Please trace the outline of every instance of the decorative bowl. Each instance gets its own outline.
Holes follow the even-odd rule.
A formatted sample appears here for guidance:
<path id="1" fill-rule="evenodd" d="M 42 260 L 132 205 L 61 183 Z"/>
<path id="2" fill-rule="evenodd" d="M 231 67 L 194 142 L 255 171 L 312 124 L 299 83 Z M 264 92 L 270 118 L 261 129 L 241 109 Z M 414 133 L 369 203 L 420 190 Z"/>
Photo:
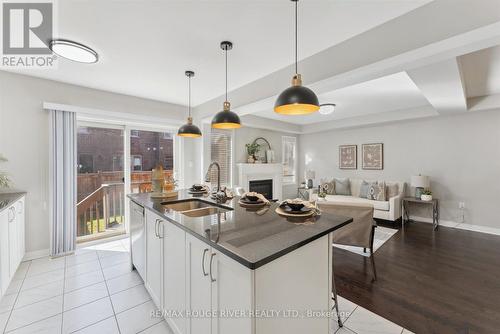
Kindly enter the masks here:
<path id="1" fill-rule="evenodd" d="M 192 189 L 196 191 L 199 191 L 203 189 L 203 185 L 198 184 L 194 184 L 193 186 L 192 184 Z"/>
<path id="2" fill-rule="evenodd" d="M 293 211 L 301 211 L 304 206 L 304 204 L 303 203 L 295 202 L 287 202 L 286 205 Z"/>
<path id="3" fill-rule="evenodd" d="M 432 195 L 428 195 L 422 194 L 421 196 L 421 200 L 424 201 L 432 201 L 433 198 Z"/>
<path id="4" fill-rule="evenodd" d="M 245 198 L 246 199 L 249 201 L 254 202 L 258 200 L 259 198 L 258 196 L 250 195 L 246 195 Z"/>

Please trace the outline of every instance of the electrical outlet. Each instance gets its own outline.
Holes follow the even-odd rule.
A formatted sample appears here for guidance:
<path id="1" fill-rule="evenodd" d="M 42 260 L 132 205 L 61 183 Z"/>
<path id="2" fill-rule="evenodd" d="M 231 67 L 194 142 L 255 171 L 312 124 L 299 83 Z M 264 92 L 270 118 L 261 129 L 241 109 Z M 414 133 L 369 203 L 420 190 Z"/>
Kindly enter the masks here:
<path id="1" fill-rule="evenodd" d="M 465 202 L 459 202 L 459 209 L 465 209 Z"/>

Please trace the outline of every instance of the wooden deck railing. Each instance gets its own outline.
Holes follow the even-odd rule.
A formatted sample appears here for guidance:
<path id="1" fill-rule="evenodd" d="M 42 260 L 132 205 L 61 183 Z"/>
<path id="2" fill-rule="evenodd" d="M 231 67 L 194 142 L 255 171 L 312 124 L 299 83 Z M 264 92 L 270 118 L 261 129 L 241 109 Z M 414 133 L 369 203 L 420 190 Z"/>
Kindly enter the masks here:
<path id="1" fill-rule="evenodd" d="M 121 229 L 124 231 L 124 193 L 123 172 L 99 172 L 99 173 L 78 174 L 78 197 L 79 201 L 77 204 L 77 237 L 87 236 L 107 232 L 112 233 Z M 131 173 L 131 193 L 142 193 L 151 191 L 151 171 L 135 171 Z M 167 169 L 164 176 L 172 176 L 172 171 Z"/>
<path id="2" fill-rule="evenodd" d="M 109 228 L 118 228 L 117 224 L 123 224 L 124 220 L 124 183 L 114 183 L 112 184 L 102 184 L 100 187 L 77 204 L 77 237 L 108 231 Z"/>

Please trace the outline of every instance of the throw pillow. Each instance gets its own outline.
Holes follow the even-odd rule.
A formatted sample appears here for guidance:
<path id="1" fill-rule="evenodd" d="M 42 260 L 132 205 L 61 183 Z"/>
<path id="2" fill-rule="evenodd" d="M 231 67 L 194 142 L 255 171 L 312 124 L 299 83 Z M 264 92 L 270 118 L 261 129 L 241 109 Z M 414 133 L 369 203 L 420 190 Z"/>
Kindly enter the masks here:
<path id="1" fill-rule="evenodd" d="M 375 183 L 370 186 L 367 198 L 373 200 L 381 201 L 385 201 L 385 194 L 386 190 L 384 181 L 379 183 Z"/>
<path id="2" fill-rule="evenodd" d="M 338 195 L 351 196 L 350 183 L 349 179 L 339 179 L 335 178 L 334 180 L 335 188 L 335 193 Z"/>
<path id="3" fill-rule="evenodd" d="M 362 198 L 368 198 L 370 187 L 377 184 L 377 182 L 372 182 L 372 183 L 365 181 L 363 181 L 360 187 L 359 197 Z"/>
<path id="4" fill-rule="evenodd" d="M 399 185 L 396 183 L 392 184 L 387 184 L 386 187 L 387 190 L 386 193 L 387 194 L 386 197 L 388 199 L 399 195 Z"/>
<path id="5" fill-rule="evenodd" d="M 335 185 L 334 180 L 329 181 L 331 182 L 323 182 L 321 185 L 322 189 L 327 193 L 325 194 L 331 195 L 335 195 Z"/>

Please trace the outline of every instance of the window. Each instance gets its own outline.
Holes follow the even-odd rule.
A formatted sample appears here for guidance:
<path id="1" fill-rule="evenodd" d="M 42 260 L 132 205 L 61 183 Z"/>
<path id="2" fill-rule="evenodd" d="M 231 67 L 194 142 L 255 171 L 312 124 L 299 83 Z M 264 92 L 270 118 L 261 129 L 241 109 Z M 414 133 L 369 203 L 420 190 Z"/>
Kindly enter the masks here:
<path id="1" fill-rule="evenodd" d="M 139 130 L 131 130 L 130 135 L 131 137 L 138 138 L 139 136 Z"/>
<path id="2" fill-rule="evenodd" d="M 173 133 L 169 132 L 164 132 L 163 135 L 163 139 L 173 139 Z"/>
<path id="3" fill-rule="evenodd" d="M 134 155 L 132 156 L 131 157 L 132 167 L 132 171 L 142 171 L 142 156 L 140 155 Z"/>
<path id="4" fill-rule="evenodd" d="M 296 150 L 296 137 L 284 136 L 282 138 L 282 152 L 283 174 L 283 183 L 296 183 L 296 162 L 297 164 L 296 158 L 297 154 Z"/>
<path id="5" fill-rule="evenodd" d="M 119 153 L 120 154 L 113 155 L 112 160 L 112 171 L 122 171 L 123 169 L 123 154 Z"/>
<path id="6" fill-rule="evenodd" d="M 78 171 L 78 173 L 93 173 L 94 171 L 94 164 L 93 155 L 91 154 L 79 154 Z"/>
<path id="7" fill-rule="evenodd" d="M 210 136 L 210 143 L 211 161 L 215 161 L 219 163 L 221 168 L 220 183 L 226 186 L 231 186 L 232 155 L 232 131 L 212 129 Z M 217 172 L 215 166 L 211 172 L 210 177 L 210 181 L 213 185 L 217 185 Z"/>

